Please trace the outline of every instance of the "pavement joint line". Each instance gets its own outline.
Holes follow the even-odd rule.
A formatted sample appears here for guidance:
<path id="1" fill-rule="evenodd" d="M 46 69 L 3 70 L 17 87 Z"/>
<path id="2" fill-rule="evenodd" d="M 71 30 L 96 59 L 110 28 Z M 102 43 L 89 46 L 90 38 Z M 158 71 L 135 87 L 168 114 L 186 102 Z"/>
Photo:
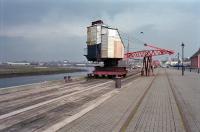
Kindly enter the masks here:
<path id="1" fill-rule="evenodd" d="M 120 129 L 120 132 L 126 132 L 126 130 L 128 126 L 130 123 L 130 122 L 134 117 L 138 109 L 144 98 L 148 92 L 152 85 L 157 76 L 156 74 L 153 79 L 151 81 L 147 88 L 144 92 L 142 96 L 142 98 L 141 96 L 138 102 L 137 102 L 134 109 L 132 110 L 127 119 L 124 123 Z"/>
<path id="2" fill-rule="evenodd" d="M 83 80 L 80 81 L 76 82 L 72 82 L 61 84 L 59 87 L 57 84 L 52 86 L 42 86 L 41 85 L 45 84 L 43 85 L 45 85 L 46 82 L 50 82 L 51 81 L 46 81 L 38 83 L 27 84 L 23 85 L 8 87 L 4 88 L 0 88 L 0 95 L 12 94 L 14 93 L 23 92 L 28 92 L 33 88 L 24 89 L 22 88 L 21 90 L 21 87 L 29 86 L 33 87 L 34 85 L 37 86 L 41 86 L 40 89 L 41 88 L 44 90 L 58 89 L 66 87 L 70 87 L 74 85 L 74 86 L 77 85 L 77 86 L 81 84 L 77 84 L 85 81 Z M 8 100 L 4 100 L 0 99 L 0 103 L 3 102 L 7 101 Z M 11 90 L 11 93 L 9 93 L 9 91 L 7 92 L 6 90 Z M 15 90 L 18 88 L 18 89 L 16 92 Z M 15 91 L 12 92 L 12 90 L 13 90 Z M 16 99 L 18 98 L 17 96 Z M 8 101 L 10 100 L 9 98 Z M 13 99 L 15 99 L 14 97 Z M 1 93 L 2 91 L 2 94 Z"/>
<path id="3" fill-rule="evenodd" d="M 173 108 L 172 104 L 172 100 L 170 96 L 169 87 L 167 91 L 169 96 L 168 97 L 168 101 L 169 99 L 170 106 L 169 107 L 171 108 L 169 108 L 171 112 L 173 121 L 173 125 L 176 132 L 176 125 L 174 117 L 175 117 L 174 112 L 172 106 Z M 168 78 L 167 73 L 165 68 L 165 75 L 169 84 L 169 86 L 173 96 L 171 97 L 174 98 L 175 98 L 173 94 L 173 92 Z M 180 115 L 180 110 L 179 113 Z M 177 103 L 176 104 L 177 106 Z M 185 128 L 184 129 L 185 131 Z"/>
<path id="4" fill-rule="evenodd" d="M 106 89 L 110 87 L 108 86 L 104 86 L 106 87 L 100 87 L 96 89 L 91 89 L 92 93 L 95 92 L 100 91 L 98 90 L 102 90 L 106 88 Z M 4 125 L 2 128 L 0 124 L 0 131 L 5 129 L 6 128 L 11 127 L 9 126 L 14 126 L 12 125 L 8 126 L 4 128 Z M 76 99 L 69 97 L 69 101 L 67 102 L 75 101 Z M 90 102 L 92 101 L 89 102 L 87 103 L 83 105 L 83 106 L 87 107 L 88 105 L 86 104 L 90 103 L 91 104 Z M 38 115 L 39 114 L 33 116 L 34 117 Z M 45 113 L 43 112 L 41 113 L 40 114 L 41 114 Z M 36 132 L 37 132 L 37 130 L 33 131 Z M 46 111 L 47 113 L 50 111 Z M 19 123 L 14 123 L 17 124 Z M 30 119 L 29 117 L 28 119 Z M 40 132 L 40 130 L 38 131 Z M 79 97 L 79 99 L 80 99 L 80 98 Z M 32 117 L 31 116 L 31 118 L 32 118 Z M 24 121 L 24 120 L 23 119 L 23 121 Z M 39 129 L 39 128 L 38 127 L 38 129 Z"/>
<path id="5" fill-rule="evenodd" d="M 65 92 L 66 93 L 70 94 L 67 92 L 73 92 L 71 91 L 77 90 L 77 86 L 71 89 L 66 89 L 62 91 L 59 91 L 60 93 L 57 93 L 60 94 L 61 92 L 62 95 L 64 93 L 66 96 Z M 33 101 L 40 99 L 42 99 L 46 97 L 52 96 L 53 95 L 57 95 L 55 93 L 51 93 L 49 94 L 37 97 L 35 98 L 34 96 L 35 99 Z M 22 103 L 26 103 L 30 101 L 28 100 L 29 101 L 25 101 Z M 24 99 L 23 97 L 22 99 Z M 0 103 L 2 103 L 1 101 Z M 3 103 L 5 103 L 4 101 Z M 12 104 L 11 106 L 13 106 Z M 18 100 L 17 99 L 17 101 L 18 101 Z M 20 100 L 20 102 L 21 102 L 21 101 Z M 7 102 L 6 101 L 6 103 L 7 103 Z M 13 102 L 12 101 L 12 103 L 13 103 Z M 16 104 L 15 103 L 15 105 L 16 105 Z M 0 104 L 0 106 L 1 106 L 1 105 Z"/>
<path id="6" fill-rule="evenodd" d="M 170 81 L 168 73 L 167 73 L 165 69 L 166 74 L 170 87 L 172 91 L 172 93 L 174 97 L 176 104 L 178 108 L 178 110 L 180 114 L 183 126 L 186 132 L 191 132 L 191 129 L 187 122 L 188 122 L 185 116 L 179 101 L 175 92 L 174 87 L 172 84 L 172 82 Z"/>
<path id="7" fill-rule="evenodd" d="M 25 84 L 16 86 L 12 86 L 3 88 L 0 89 L 0 91 L 7 89 L 15 88 L 27 86 L 38 85 L 44 83 L 46 81 L 42 82 L 34 83 L 29 84 Z"/>
<path id="8" fill-rule="evenodd" d="M 40 92 L 45 92 L 47 90 L 57 89 L 61 89 L 67 87 L 78 86 L 79 85 L 80 86 L 82 84 L 75 84 L 75 81 L 74 83 L 70 85 L 71 84 L 63 84 L 59 86 L 57 85 L 49 86 L 41 87 L 42 91 Z M 5 98 L 1 99 L 0 97 L 0 103 L 5 102 L 16 99 L 20 98 L 22 97 L 13 97 L 15 98 L 12 98 L 4 99 Z M 30 89 L 24 90 L 23 88 L 21 91 L 19 87 L 19 91 L 14 92 L 14 93 L 23 92 L 30 92 Z M 29 93 L 27 94 L 23 95 L 26 96 L 31 94 L 33 93 Z M 37 90 L 37 88 L 35 92 L 34 90 L 34 93 L 38 93 Z M 4 97 L 5 95 L 8 96 L 6 94 L 2 94 Z M 1 94 L 1 90 L 0 88 L 0 92 Z M 18 87 L 17 85 L 16 87 Z M 13 94 L 12 92 L 11 94 Z M 73 85 L 74 84 L 76 85 Z"/>
<path id="9" fill-rule="evenodd" d="M 132 82 L 129 82 L 126 84 L 121 88 L 125 88 L 130 86 L 131 84 L 132 86 Z M 132 78 L 135 80 L 140 79 L 138 77 L 134 77 L 136 78 Z"/>
<path id="10" fill-rule="evenodd" d="M 112 82 L 112 81 L 112 80 L 105 83 L 100 84 L 93 87 L 89 87 L 89 89 L 84 89 L 84 90 L 73 93 L 66 95 L 55 98 L 54 99 L 39 103 L 31 106 L 27 107 L 14 111 L 11 112 L 3 115 L 0 115 L 0 119 L 4 119 L 14 115 L 16 115 L 23 112 L 33 109 L 38 107 L 52 102 L 60 99 L 63 98 L 74 95 L 75 94 L 77 94 L 88 90 L 92 89 L 96 87 L 98 87 L 105 84 Z M 124 79 L 122 80 L 125 81 L 131 77 L 134 75 L 132 75 Z M 137 79 L 137 76 L 133 76 L 136 77 Z M 135 75 L 137 75 L 136 73 Z M 55 87 L 54 85 L 53 87 Z"/>
<path id="11" fill-rule="evenodd" d="M 123 116 L 120 119 L 112 128 L 112 132 L 116 132 L 119 131 L 121 129 L 121 125 L 120 124 L 124 124 L 124 121 L 123 120 L 125 120 L 126 121 L 129 116 L 129 114 L 127 115 L 127 113 L 129 113 L 129 111 L 131 111 L 134 108 L 136 103 L 139 101 L 136 101 L 136 103 L 131 104 L 131 106 L 129 106 L 126 110 L 126 112 L 124 112 Z M 130 82 L 126 85 L 129 86 L 135 84 L 136 82 Z M 137 99 L 138 98 L 140 97 L 140 95 L 136 95 L 136 99 L 139 100 L 139 99 Z M 136 81 L 141 78 L 134 78 L 134 81 Z M 125 87 L 128 88 L 128 87 Z M 137 87 L 137 86 L 136 86 Z"/>
<path id="12" fill-rule="evenodd" d="M 48 88 L 46 87 L 41 89 L 43 90 L 39 92 L 46 92 L 46 91 L 55 89 L 59 90 L 64 89 L 62 90 L 67 89 L 73 87 L 78 87 L 82 85 L 77 83 L 75 84 L 76 83 L 72 83 L 75 85 L 68 85 L 70 84 L 65 85 L 67 84 L 63 84 L 60 86 L 57 85 L 53 86 L 49 86 Z M 32 93 L 30 93 L 23 95 L 24 96 L 10 98 L 6 99 L 5 98 L 1 99 L 0 97 L 0 103 L 2 103 L 14 100 L 19 99 L 26 97 L 30 95 L 34 94 Z M 34 92 L 35 95 L 36 94 L 38 94 L 38 92 Z M 31 91 L 27 91 L 25 92 L 29 92 Z M 22 91 L 20 90 L 21 91 L 16 91 L 18 92 Z"/>
<path id="13" fill-rule="evenodd" d="M 119 90 L 115 89 L 115 90 L 110 91 L 112 92 L 107 93 L 96 99 L 91 102 L 95 102 L 89 106 L 88 107 L 73 115 L 72 116 L 65 119 L 61 121 L 56 124 L 55 124 L 42 132 L 55 132 L 62 128 L 66 125 L 77 119 L 81 117 L 98 106 L 104 102 L 108 99 L 115 95 L 115 94 L 119 93 Z"/>
<path id="14" fill-rule="evenodd" d="M 62 86 L 51 86 L 50 89 L 46 89 L 46 90 L 44 88 L 44 91 L 43 90 L 39 92 L 38 92 L 30 93 L 24 95 L 19 97 L 15 97 L 2 100 L 0 98 L 0 103 L 3 103 L 8 102 L 14 100 L 25 98 L 30 96 L 31 95 L 40 93 L 41 92 L 47 92 L 45 91 L 56 89 L 59 90 L 73 87 L 78 87 L 82 85 L 80 84 L 75 84 L 77 85 L 67 86 L 68 87 Z"/>
<path id="15" fill-rule="evenodd" d="M 90 87 L 86 89 L 79 91 L 66 95 L 55 98 L 54 99 L 39 103 L 28 107 L 17 110 L 6 114 L 0 116 L 0 120 L 3 119 L 7 118 L 11 116 L 16 115 L 23 112 L 33 109 L 46 104 L 50 103 L 54 101 L 60 100 L 60 99 L 68 97 L 73 95 L 78 94 L 82 92 L 84 92 L 94 88 L 98 87 L 102 85 L 108 84 L 109 83 L 113 81 L 109 81 L 107 82 L 93 86 L 94 87 Z"/>

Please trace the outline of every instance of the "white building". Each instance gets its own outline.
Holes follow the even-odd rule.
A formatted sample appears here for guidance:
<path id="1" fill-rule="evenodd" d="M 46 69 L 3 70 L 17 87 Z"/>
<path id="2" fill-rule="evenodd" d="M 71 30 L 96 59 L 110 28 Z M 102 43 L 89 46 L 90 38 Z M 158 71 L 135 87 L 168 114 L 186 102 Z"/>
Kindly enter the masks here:
<path id="1" fill-rule="evenodd" d="M 5 64 L 10 65 L 30 65 L 30 63 L 28 62 L 8 62 Z"/>

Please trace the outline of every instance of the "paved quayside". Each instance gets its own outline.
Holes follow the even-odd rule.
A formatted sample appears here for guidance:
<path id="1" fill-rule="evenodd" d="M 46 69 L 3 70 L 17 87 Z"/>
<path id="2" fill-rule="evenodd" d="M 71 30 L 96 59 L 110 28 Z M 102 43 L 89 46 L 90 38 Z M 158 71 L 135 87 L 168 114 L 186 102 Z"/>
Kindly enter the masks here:
<path id="1" fill-rule="evenodd" d="M 40 131 L 51 132 L 55 131 L 64 132 L 111 132 L 109 131 L 118 132 L 141 132 L 145 131 L 150 132 L 200 132 L 200 75 L 196 73 L 185 72 L 185 76 L 181 76 L 181 71 L 161 68 L 155 70 L 155 75 L 148 77 L 140 77 L 136 71 L 134 75 L 122 80 L 122 88 L 118 89 L 114 88 L 114 81 L 109 79 L 79 80 L 67 84 L 59 82 L 51 83 L 46 83 L 24 86 L 17 88 L 0 90 L 0 131 L 5 132 L 9 131 L 18 132 L 42 132 Z"/>
<path id="2" fill-rule="evenodd" d="M 118 94 L 102 104 L 98 107 L 80 118 L 60 129 L 60 132 L 70 131 L 71 132 L 76 132 L 80 131 L 85 132 L 103 132 L 112 131 L 116 132 L 121 131 L 141 132 L 145 131 L 149 132 L 185 132 L 183 131 L 199 132 L 200 112 L 199 105 L 200 107 L 200 75 L 192 73 L 188 73 L 183 77 L 181 76 L 181 72 L 179 71 L 167 69 L 159 69 L 155 77 L 141 77 L 127 84 L 127 86 L 120 90 L 120 94 Z M 195 107 L 191 107 L 192 104 Z"/>
<path id="3" fill-rule="evenodd" d="M 54 125 L 64 121 L 69 123 L 80 117 L 92 109 L 93 109 L 105 101 L 112 96 L 120 92 L 114 88 L 114 81 L 107 79 L 96 79 L 88 80 L 82 79 L 80 80 L 76 80 L 70 83 L 65 83 L 60 81 L 39 83 L 35 84 L 9 88 L 0 89 L 0 131 L 18 131 L 22 132 L 33 131 L 42 131 Z M 127 82 L 138 76 L 139 69 L 135 69 L 137 70 L 132 71 L 133 76 L 130 76 L 122 81 L 123 85 Z M 57 129 L 60 129 L 60 124 L 59 126 Z"/>

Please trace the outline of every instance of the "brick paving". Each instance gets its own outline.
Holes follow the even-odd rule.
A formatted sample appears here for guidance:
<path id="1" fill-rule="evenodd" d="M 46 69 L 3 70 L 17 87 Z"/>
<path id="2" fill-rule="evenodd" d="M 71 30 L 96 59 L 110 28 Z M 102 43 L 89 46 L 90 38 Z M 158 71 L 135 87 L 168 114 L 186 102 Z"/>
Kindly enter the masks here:
<path id="1" fill-rule="evenodd" d="M 166 75 L 164 71 L 162 70 L 158 75 L 158 76 L 153 83 L 150 89 L 137 111 L 132 121 L 130 122 L 128 127 L 126 131 L 129 132 L 139 132 L 143 131 L 154 132 L 185 132 L 182 120 L 177 106 L 174 98 Z"/>
<path id="2" fill-rule="evenodd" d="M 142 94 L 147 88 L 153 78 L 154 77 L 149 77 L 145 79 L 141 78 L 134 80 L 130 83 L 126 84 L 127 86 L 121 89 L 120 90 L 120 94 L 116 95 L 101 105 L 80 118 L 69 124 L 65 127 L 60 130 L 60 132 L 88 132 L 108 132 L 119 129 L 114 127 L 116 127 L 121 126 L 121 122 L 125 122 L 122 120 L 127 120 L 122 117 L 126 117 L 126 115 L 136 104 L 136 103 Z M 143 83 L 137 83 L 140 82 L 143 81 Z"/>
<path id="3" fill-rule="evenodd" d="M 9 114 L 1 115 L 1 126 L 4 131 L 37 131 L 39 132 L 47 129 L 51 132 L 53 131 L 51 126 L 57 125 L 60 132 L 120 132 L 185 132 L 200 132 L 200 74 L 186 71 L 184 76 L 182 76 L 180 71 L 173 69 L 162 69 L 155 70 L 156 76 L 144 77 L 140 77 L 138 78 L 132 77 L 124 79 L 122 84 L 122 88 L 113 90 L 113 84 L 102 84 L 106 80 L 95 80 L 84 83 L 78 83 L 72 86 L 61 86 L 44 87 L 48 92 L 41 95 L 40 91 L 38 96 L 34 96 L 33 92 L 39 90 L 39 88 L 33 89 L 29 85 L 27 89 L 11 90 L 1 89 L 1 101 L 2 110 L 7 111 L 6 108 L 12 108 L 11 111 L 15 110 L 15 115 Z M 44 97 L 51 95 L 55 95 L 52 99 L 59 97 L 59 101 L 42 105 L 41 108 L 37 107 L 33 109 L 27 110 L 30 105 L 34 106 L 34 103 L 31 105 L 32 97 Z M 79 114 L 84 109 L 94 105 L 97 101 L 96 98 L 107 93 L 107 92 L 112 90 L 116 92 L 112 96 L 108 96 L 107 99 L 101 97 L 104 101 L 93 107 L 81 115 Z M 70 93 L 62 94 L 68 91 L 66 90 L 71 90 L 78 93 Z M 23 104 L 22 109 L 15 109 L 18 108 L 19 104 Z M 19 111 L 20 113 L 16 113 L 18 110 L 22 110 L 24 107 L 26 111 Z M 74 118 L 76 114 L 80 115 L 76 118 Z M 5 99 L 9 100 L 12 102 L 6 102 Z M 60 97 L 56 94 L 60 92 Z M 69 121 L 69 118 L 73 118 L 73 120 Z M 54 90 L 48 93 L 50 89 Z M 36 105 L 41 102 L 35 102 Z M 65 95 L 67 99 L 63 99 Z M 39 100 L 44 102 L 47 100 Z M 8 123 L 8 127 L 4 125 Z M 84 104 L 84 101 L 89 102 Z M 72 95 L 68 96 L 68 94 L 74 94 Z M 4 126 L 7 129 L 3 129 Z"/>
<path id="4" fill-rule="evenodd" d="M 187 130 L 193 132 L 200 132 L 200 74 L 192 72 L 186 71 L 184 76 L 181 76 L 181 69 L 180 71 L 176 70 L 172 70 L 168 69 L 167 72 L 168 73 L 170 82 L 171 82 L 175 92 L 177 96 L 177 101 L 179 102 L 184 118 Z"/>
<path id="5" fill-rule="evenodd" d="M 160 69 L 154 81 L 154 77 L 141 77 L 127 84 L 123 88 L 119 89 L 119 93 L 85 115 L 62 128 L 59 132 L 80 132 L 109 132 L 111 131 L 116 132 L 120 131 L 133 132 L 182 132 L 187 131 L 196 132 L 200 132 L 200 75 L 196 73 L 192 73 L 186 72 L 184 77 L 181 76 L 181 71 L 174 70 L 170 69 Z M 128 120 L 128 123 L 125 129 L 122 129 L 127 122 Z M 145 94 L 144 93 L 149 88 L 148 92 Z M 141 103 L 137 104 L 141 99 Z M 144 94 L 144 98 L 142 98 Z"/>

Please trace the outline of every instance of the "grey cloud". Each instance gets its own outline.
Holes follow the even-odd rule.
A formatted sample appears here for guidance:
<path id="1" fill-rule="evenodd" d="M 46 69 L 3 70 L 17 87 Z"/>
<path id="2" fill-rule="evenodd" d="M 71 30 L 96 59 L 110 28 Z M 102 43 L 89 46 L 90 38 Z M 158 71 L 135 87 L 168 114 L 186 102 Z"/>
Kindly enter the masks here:
<path id="1" fill-rule="evenodd" d="M 122 2 L 115 2 L 111 0 L 101 2 L 86 0 L 88 1 L 56 0 L 1 0 L 0 13 L 1 17 L 0 44 L 1 60 L 16 60 L 20 59 L 35 60 L 53 60 L 60 59 L 83 60 L 83 50 L 86 45 L 85 43 L 86 39 L 86 28 L 92 20 L 100 19 L 104 20 L 106 24 L 116 27 L 128 34 L 134 42 L 131 48 L 135 50 L 138 50 L 142 48 L 142 43 L 134 38 L 137 38 L 147 42 L 154 43 L 160 47 L 173 48 L 178 51 L 180 47 L 179 45 L 182 41 L 186 43 L 188 48 L 186 52 L 187 56 L 190 56 L 196 49 L 200 41 L 198 37 L 200 33 L 200 16 L 199 14 L 200 10 L 198 1 L 175 2 L 169 1 L 162 2 L 158 0 L 149 2 L 130 1 Z M 144 31 L 144 35 L 139 34 L 140 31 Z"/>
<path id="2" fill-rule="evenodd" d="M 31 40 L 31 41 L 20 37 L 12 38 L 7 38 L 3 37 L 5 38 L 0 38 L 4 44 L 0 44 L 0 60 L 3 61 L 25 60 L 36 61 L 40 61 L 49 60 L 47 61 L 56 60 L 63 60 L 67 59 L 77 61 L 83 60 L 86 58 L 83 56 L 84 52 L 84 46 L 85 42 L 83 38 L 79 38 L 75 37 L 65 38 L 66 39 L 60 41 L 58 40 L 53 40 L 55 41 L 49 40 Z M 68 41 L 71 40 L 70 42 Z"/>

